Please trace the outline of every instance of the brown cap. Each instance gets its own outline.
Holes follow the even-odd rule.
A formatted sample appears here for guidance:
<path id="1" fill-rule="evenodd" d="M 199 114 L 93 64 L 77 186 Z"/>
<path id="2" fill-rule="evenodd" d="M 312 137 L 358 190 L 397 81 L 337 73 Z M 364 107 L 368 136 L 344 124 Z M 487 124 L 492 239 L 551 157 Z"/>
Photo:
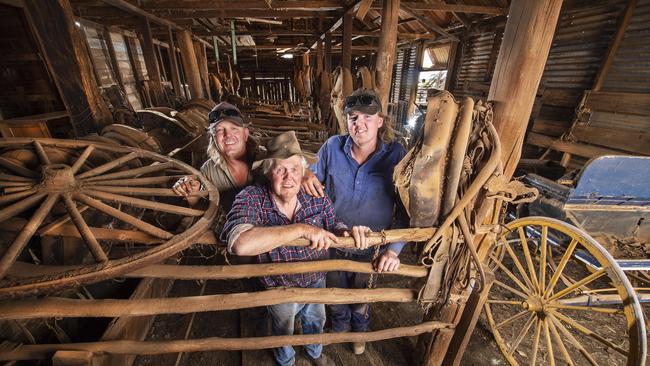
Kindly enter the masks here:
<path id="1" fill-rule="evenodd" d="M 354 111 L 357 111 L 369 115 L 373 115 L 381 111 L 382 108 L 380 99 L 372 89 L 366 89 L 360 88 L 355 91 L 349 96 L 345 98 L 344 108 L 344 112 L 346 115 Z"/>
<path id="2" fill-rule="evenodd" d="M 305 158 L 308 163 L 311 164 L 315 163 L 318 159 L 314 154 L 302 151 L 298 140 L 294 131 L 288 131 L 272 138 L 266 145 L 267 153 L 264 159 L 253 162 L 253 169 L 259 168 L 265 160 L 276 159 L 287 159 L 294 155 L 300 155 Z"/>
<path id="3" fill-rule="evenodd" d="M 208 114 L 209 129 L 213 128 L 219 123 L 223 121 L 229 121 L 243 127 L 247 127 L 240 110 L 234 105 L 227 102 L 221 102 L 214 107 Z"/>

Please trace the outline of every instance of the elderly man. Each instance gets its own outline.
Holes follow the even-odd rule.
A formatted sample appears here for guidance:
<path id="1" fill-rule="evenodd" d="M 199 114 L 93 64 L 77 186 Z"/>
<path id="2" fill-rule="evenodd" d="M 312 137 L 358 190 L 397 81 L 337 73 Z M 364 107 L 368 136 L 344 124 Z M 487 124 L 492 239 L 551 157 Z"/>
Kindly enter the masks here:
<path id="1" fill-rule="evenodd" d="M 326 197 L 317 198 L 304 193 L 301 189 L 301 182 L 308 162 L 314 162 L 314 158 L 302 152 L 294 132 L 290 131 L 277 136 L 267 144 L 268 158 L 256 163 L 256 167 L 261 165 L 268 182 L 247 187 L 238 194 L 224 226 L 221 239 L 227 241 L 229 251 L 237 255 L 250 256 L 257 255 L 259 262 L 268 263 L 307 261 L 327 258 L 329 246 L 338 241 L 332 231 L 343 233 L 347 227 L 337 221 L 330 199 Z M 304 334 L 322 333 L 326 315 L 324 304 L 286 303 L 267 307 L 272 319 L 272 331 L 274 335 L 291 335 L 294 331 L 294 319 L 296 315 L 300 316 Z M 281 287 L 323 288 L 326 274 L 320 272 L 262 277 L 262 282 L 266 288 Z M 273 349 L 274 357 L 279 365 L 295 365 L 295 352 L 291 345 Z M 321 344 L 305 345 L 308 355 L 316 365 L 335 365 L 323 352 Z M 351 232 L 358 247 L 367 246 L 366 227 L 354 227 Z M 307 239 L 310 243 L 309 247 L 287 246 L 282 245 L 299 238 Z"/>
<path id="2" fill-rule="evenodd" d="M 347 225 L 366 225 L 375 231 L 392 228 L 394 212 L 397 227 L 408 227 L 408 218 L 394 187 L 392 180 L 394 168 L 406 154 L 405 148 L 393 140 L 393 134 L 388 122 L 388 117 L 382 112 L 380 100 L 372 90 L 359 89 L 345 99 L 344 112 L 347 117 L 349 135 L 333 136 L 326 141 L 318 152 L 319 161 L 311 167 L 314 173 L 309 172 L 305 176 L 303 187 L 306 192 L 316 196 L 329 195 L 332 199 L 337 216 Z M 332 332 L 354 331 L 363 333 L 369 329 L 371 311 L 369 303 L 331 305 Z M 369 274 L 342 272 L 329 272 L 327 279 L 328 287 L 353 288 L 363 288 L 368 286 Z M 378 272 L 393 271 L 398 269 L 400 263 L 399 256 L 404 243 L 391 243 L 374 261 L 374 267 Z M 362 246 L 362 250 L 335 249 L 332 254 L 332 258 L 370 262 L 377 253 Z M 354 354 L 362 354 L 365 350 L 365 342 L 354 342 L 353 347 Z"/>
<path id="3" fill-rule="evenodd" d="M 208 115 L 209 124 L 208 131 L 209 142 L 207 153 L 209 158 L 202 166 L 200 170 L 203 175 L 214 184 L 220 194 L 220 205 L 225 213 L 229 211 L 235 196 L 244 187 L 253 183 L 253 178 L 251 172 L 252 163 L 259 154 L 258 144 L 249 136 L 249 131 L 240 111 L 236 106 L 226 102 L 220 102 Z M 177 194 L 186 198 L 190 206 L 195 206 L 199 201 L 200 197 L 192 194 L 200 190 L 202 186 L 198 180 L 190 176 L 186 176 L 177 181 L 172 189 Z"/>

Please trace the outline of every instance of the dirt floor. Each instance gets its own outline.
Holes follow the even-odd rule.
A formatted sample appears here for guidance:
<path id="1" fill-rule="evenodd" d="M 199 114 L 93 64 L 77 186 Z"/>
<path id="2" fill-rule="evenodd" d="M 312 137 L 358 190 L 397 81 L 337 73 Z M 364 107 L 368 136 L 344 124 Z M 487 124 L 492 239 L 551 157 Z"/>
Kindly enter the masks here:
<path id="1" fill-rule="evenodd" d="M 264 331 L 242 325 L 242 319 L 251 319 L 254 315 L 251 310 L 212 312 L 182 315 L 170 315 L 158 316 L 148 336 L 148 340 L 166 340 L 191 338 L 221 337 L 232 338 L 244 336 L 254 336 Z M 334 360 L 337 365 L 415 365 L 414 353 L 417 337 L 386 340 L 369 343 L 364 354 L 356 357 L 352 352 L 349 344 L 338 344 L 326 346 L 323 351 Z M 135 366 L 212 365 L 248 365 L 271 366 L 275 365 L 270 349 L 258 351 L 222 351 L 137 357 Z M 414 325 L 422 320 L 422 312 L 415 303 L 379 303 L 373 305 L 372 329 L 382 329 L 406 325 Z M 485 322 L 481 320 L 473 334 L 461 365 L 502 365 L 506 364 L 486 327 Z M 245 281 L 234 280 L 230 281 L 209 281 L 205 284 L 204 295 L 247 291 L 248 285 Z M 176 281 L 169 297 L 195 296 L 200 294 L 204 284 L 198 281 Z M 378 287 L 409 288 L 413 279 L 394 276 L 384 276 L 379 279 Z M 194 253 L 185 257 L 192 263 L 205 263 L 206 259 Z M 415 254 L 404 252 L 402 261 L 415 262 Z M 306 357 L 301 348 L 297 347 L 298 357 Z M 218 256 L 207 261 L 219 263 Z M 324 331 L 329 332 L 329 323 Z M 188 332 L 190 321 L 192 325 Z"/>

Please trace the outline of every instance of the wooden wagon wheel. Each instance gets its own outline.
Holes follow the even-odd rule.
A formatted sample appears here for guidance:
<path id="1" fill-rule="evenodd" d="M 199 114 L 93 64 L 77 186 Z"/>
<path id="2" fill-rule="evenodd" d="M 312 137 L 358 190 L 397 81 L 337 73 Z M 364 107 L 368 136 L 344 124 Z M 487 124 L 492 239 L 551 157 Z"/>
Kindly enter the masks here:
<path id="1" fill-rule="evenodd" d="M 194 239 L 209 227 L 216 213 L 219 193 L 198 171 L 181 162 L 144 150 L 89 141 L 20 138 L 0 140 L 0 188 L 3 192 L 0 198 L 0 230 L 17 231 L 15 238 L 3 236 L 6 241 L 5 249 L 0 243 L 0 298 L 6 298 L 38 294 L 77 285 L 101 281 L 167 258 L 192 244 Z M 25 273 L 12 277 L 12 267 L 16 262 L 31 258 L 39 251 L 36 240 L 31 240 L 35 234 L 82 238 L 88 250 L 86 259 L 71 270 L 61 271 L 52 276 L 24 278 Z M 156 198 L 167 198 L 176 196 L 169 188 L 180 176 L 195 175 L 207 189 L 200 194 L 209 201 L 206 209 L 187 208 L 180 200 L 175 204 L 157 202 Z M 173 233 L 151 223 L 155 212 L 165 212 L 194 220 L 194 224 L 183 232 Z M 30 169 L 2 156 L 3 152 L 27 148 L 35 153 L 40 160 L 39 169 Z M 52 163 L 51 152 L 57 149 L 66 150 L 71 157 L 66 163 Z M 88 222 L 97 222 L 102 216 L 120 224 L 109 228 L 91 226 Z M 103 156 L 108 153 L 116 158 L 100 164 L 93 163 L 95 154 Z M 124 242 L 129 245 L 128 251 L 117 250 Z M 135 216 L 129 213 L 145 212 Z"/>
<path id="2" fill-rule="evenodd" d="M 528 217 L 508 223 L 487 262 L 495 272 L 495 280 L 485 306 L 486 316 L 499 347 L 510 365 L 553 365 L 557 363 L 573 365 L 589 364 L 644 365 L 646 352 L 646 333 L 642 309 L 633 288 L 623 272 L 609 253 L 591 237 L 576 227 L 558 220 L 541 217 Z M 599 295 L 601 290 L 615 289 L 605 295 Z"/>

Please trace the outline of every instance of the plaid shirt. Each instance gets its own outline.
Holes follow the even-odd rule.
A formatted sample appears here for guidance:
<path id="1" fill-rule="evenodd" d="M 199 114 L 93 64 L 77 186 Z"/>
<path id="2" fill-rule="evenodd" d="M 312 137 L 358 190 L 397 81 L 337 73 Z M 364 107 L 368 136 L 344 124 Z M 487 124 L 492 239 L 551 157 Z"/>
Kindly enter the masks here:
<path id="1" fill-rule="evenodd" d="M 270 188 L 265 185 L 255 185 L 244 188 L 236 197 L 231 210 L 228 214 L 221 236 L 221 241 L 228 241 L 228 238 L 237 226 L 243 224 L 249 224 L 260 227 L 287 225 L 297 223 L 305 223 L 330 231 L 346 227 L 341 222 L 337 221 L 331 201 L 327 197 L 321 198 L 312 197 L 301 190 L 298 194 L 298 209 L 294 216 L 293 220 L 289 220 L 284 214 L 280 212 L 271 196 Z M 306 261 L 324 259 L 328 258 L 328 251 L 324 250 L 316 251 L 305 247 L 289 246 L 280 246 L 268 252 L 258 255 L 258 262 L 263 263 L 273 263 Z M 280 286 L 291 287 L 308 287 L 325 278 L 325 273 L 321 272 L 298 274 L 261 277 L 261 281 L 267 288 Z"/>

